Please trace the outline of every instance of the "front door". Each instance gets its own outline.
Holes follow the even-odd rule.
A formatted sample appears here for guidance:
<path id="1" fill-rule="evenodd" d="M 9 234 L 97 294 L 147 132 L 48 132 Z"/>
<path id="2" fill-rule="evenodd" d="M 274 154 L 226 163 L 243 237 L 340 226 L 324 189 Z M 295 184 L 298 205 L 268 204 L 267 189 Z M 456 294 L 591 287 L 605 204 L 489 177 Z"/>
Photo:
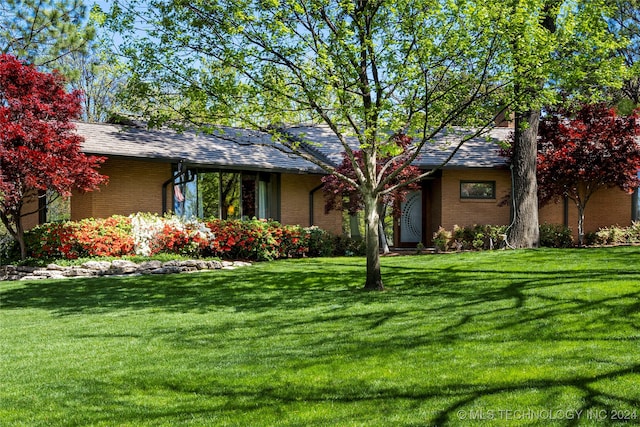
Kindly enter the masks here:
<path id="1" fill-rule="evenodd" d="M 401 215 L 399 221 L 400 246 L 413 246 L 410 244 L 415 244 L 422 242 L 423 230 L 423 226 L 422 191 L 415 191 L 408 194 L 405 201 L 401 203 Z"/>

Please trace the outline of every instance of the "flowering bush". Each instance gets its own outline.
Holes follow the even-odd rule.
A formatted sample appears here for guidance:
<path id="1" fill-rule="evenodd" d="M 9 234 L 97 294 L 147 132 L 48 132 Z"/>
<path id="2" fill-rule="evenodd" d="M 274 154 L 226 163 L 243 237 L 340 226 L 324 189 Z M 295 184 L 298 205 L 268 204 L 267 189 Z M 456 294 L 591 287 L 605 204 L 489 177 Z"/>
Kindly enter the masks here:
<path id="1" fill-rule="evenodd" d="M 140 213 L 130 216 L 132 223 L 132 230 L 136 255 L 147 256 L 154 255 L 158 253 L 173 253 L 190 256 L 199 256 L 204 249 L 208 247 L 215 236 L 205 224 L 196 220 L 183 220 L 176 216 L 159 217 L 158 215 L 146 213 Z"/>
<path id="2" fill-rule="evenodd" d="M 134 243 L 131 232 L 131 222 L 129 218 L 122 216 L 115 216 L 105 219 L 85 219 L 77 222 L 51 223 L 40 225 L 28 231 L 25 237 L 29 256 L 36 258 L 56 258 L 75 259 L 79 257 L 100 256 L 119 256 L 132 254 Z"/>
<path id="3" fill-rule="evenodd" d="M 134 240 L 135 254 L 143 256 L 149 256 L 162 251 L 158 237 L 164 228 L 164 223 L 163 218 L 153 214 L 139 213 L 130 216 L 132 227 L 132 236 Z"/>
<path id="4" fill-rule="evenodd" d="M 28 232 L 26 238 L 29 256 L 36 258 L 60 258 L 73 259 L 81 257 L 104 256 L 116 257 L 127 255 L 151 256 L 161 253 L 173 253 L 193 257 L 214 256 L 231 259 L 243 259 L 260 261 L 303 256 L 329 256 L 338 251 L 341 256 L 347 253 L 359 253 L 351 243 L 338 238 L 316 227 L 306 228 L 284 225 L 271 221 L 253 219 L 248 221 L 232 220 L 212 220 L 205 222 L 194 220 L 184 220 L 175 216 L 162 217 L 155 214 L 139 213 L 128 217 L 116 216 L 104 219 L 87 219 L 73 222 L 51 223 L 38 226 Z"/>
<path id="5" fill-rule="evenodd" d="M 211 243 L 209 247 L 213 255 L 225 258 L 263 260 L 271 260 L 286 257 L 297 257 L 302 256 L 308 252 L 308 236 L 300 226 L 285 226 L 276 222 L 270 221 L 253 219 L 248 221 L 230 220 L 212 220 L 206 223 L 216 237 Z"/>

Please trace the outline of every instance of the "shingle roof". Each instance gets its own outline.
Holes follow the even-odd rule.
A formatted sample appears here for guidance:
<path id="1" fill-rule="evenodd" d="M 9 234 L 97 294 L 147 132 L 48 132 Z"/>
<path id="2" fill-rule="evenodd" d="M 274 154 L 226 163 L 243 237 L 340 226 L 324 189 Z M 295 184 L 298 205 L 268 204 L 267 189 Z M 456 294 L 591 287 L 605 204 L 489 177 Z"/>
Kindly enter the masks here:
<path id="1" fill-rule="evenodd" d="M 152 159 L 176 162 L 182 160 L 191 165 L 200 166 L 254 170 L 267 170 L 300 173 L 323 173 L 319 167 L 291 153 L 287 154 L 273 147 L 274 144 L 268 134 L 244 130 L 228 128 L 224 134 L 214 135 L 187 131 L 180 133 L 170 129 L 148 129 L 121 125 L 76 123 L 77 131 L 85 140 L 82 146 L 83 153 L 141 159 Z"/>
<path id="2" fill-rule="evenodd" d="M 473 167 L 492 168 L 505 166 L 505 159 L 499 155 L 500 147 L 498 142 L 507 141 L 514 129 L 506 128 L 493 128 L 482 135 L 472 138 L 464 143 L 455 155 L 444 168 L 469 168 Z M 421 152 L 414 162 L 416 166 L 427 169 L 440 166 L 455 148 L 463 138 L 471 135 L 471 131 L 459 128 L 442 131 L 437 134 L 433 141 L 426 143 Z M 318 151 L 338 165 L 342 160 L 342 146 L 336 137 L 327 126 L 297 126 L 286 129 L 300 139 L 310 141 L 313 149 Z M 348 141 L 352 148 L 356 149 L 358 144 L 354 137 Z"/>
<path id="3" fill-rule="evenodd" d="M 77 132 L 84 137 L 83 151 L 89 154 L 145 159 L 152 159 L 175 162 L 183 160 L 191 165 L 231 169 L 264 170 L 299 173 L 323 173 L 319 167 L 293 154 L 274 148 L 274 143 L 268 134 L 255 131 L 227 128 L 223 134 L 209 134 L 186 131 L 182 133 L 169 129 L 157 129 L 151 130 L 137 127 L 106 124 L 77 123 Z M 465 143 L 445 168 L 465 168 L 474 167 L 491 168 L 505 166 L 505 160 L 498 155 L 499 147 L 497 142 L 507 140 L 513 129 L 495 128 L 482 137 L 475 137 Z M 342 160 L 342 146 L 327 126 L 296 126 L 286 129 L 289 133 L 303 140 L 312 142 L 306 149 L 339 165 Z M 414 165 L 424 168 L 439 166 L 455 147 L 465 133 L 459 130 L 440 133 L 431 144 L 424 146 Z M 350 139 L 350 146 L 358 148 L 355 139 Z"/>
<path id="4" fill-rule="evenodd" d="M 494 128 L 481 136 L 477 136 L 465 142 L 454 156 L 444 167 L 448 169 L 465 168 L 491 168 L 504 167 L 506 163 L 505 158 L 499 155 L 500 149 L 499 142 L 508 141 L 514 130 L 509 128 Z M 414 164 L 419 167 L 428 168 L 439 166 L 455 148 L 462 138 L 469 135 L 469 131 L 457 129 L 452 131 L 443 131 L 437 135 L 434 142 L 424 146 Z"/>

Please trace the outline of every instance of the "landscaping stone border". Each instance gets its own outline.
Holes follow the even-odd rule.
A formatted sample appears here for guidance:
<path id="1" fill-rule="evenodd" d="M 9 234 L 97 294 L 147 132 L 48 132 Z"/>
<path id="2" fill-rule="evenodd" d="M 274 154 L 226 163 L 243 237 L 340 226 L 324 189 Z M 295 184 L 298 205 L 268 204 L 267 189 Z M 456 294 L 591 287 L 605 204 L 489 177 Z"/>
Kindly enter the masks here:
<path id="1" fill-rule="evenodd" d="M 163 262 L 155 260 L 147 261 L 138 264 L 127 260 L 115 260 L 111 261 L 88 261 L 79 266 L 61 266 L 53 263 L 43 267 L 6 265 L 0 267 L 0 280 L 26 280 L 49 279 L 60 279 L 78 277 L 88 277 L 111 276 L 157 274 L 169 274 L 210 270 L 229 269 L 251 265 L 250 263 L 241 261 L 215 261 L 193 260 L 174 260 Z"/>

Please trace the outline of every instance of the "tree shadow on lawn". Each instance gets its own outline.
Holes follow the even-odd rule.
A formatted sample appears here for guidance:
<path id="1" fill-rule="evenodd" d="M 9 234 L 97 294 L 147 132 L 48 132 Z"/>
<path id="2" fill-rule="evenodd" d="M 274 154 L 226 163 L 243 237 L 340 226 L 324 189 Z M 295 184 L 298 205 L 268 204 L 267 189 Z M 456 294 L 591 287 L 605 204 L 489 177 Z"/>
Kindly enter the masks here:
<path id="1" fill-rule="evenodd" d="M 289 369 L 302 370 L 321 366 L 340 351 L 357 360 L 397 354 L 410 350 L 419 351 L 429 365 L 429 351 L 478 345 L 480 355 L 467 357 L 470 369 L 505 369 L 510 362 L 519 363 L 521 355 L 509 360 L 509 347 L 530 347 L 532 362 L 544 364 L 563 355 L 543 352 L 560 343 L 571 343 L 563 363 L 576 363 L 584 368 L 572 375 L 570 365 L 559 375 L 542 375 L 511 381 L 492 376 L 487 384 L 461 380 L 416 382 L 413 386 L 381 385 L 372 391 L 370 383 L 354 378 L 338 391 L 329 385 L 313 384 L 290 388 L 264 384 L 256 389 L 247 391 L 235 386 L 220 387 L 221 393 L 232 401 L 239 400 L 290 402 L 349 402 L 361 400 L 409 400 L 417 410 L 428 400 L 445 401 L 432 419 L 435 425 L 462 425 L 457 414 L 502 396 L 535 391 L 567 393 L 580 397 L 579 409 L 599 408 L 610 411 L 635 405 L 632 400 L 599 384 L 640 373 L 638 341 L 640 334 L 640 286 L 598 291 L 602 284 L 614 279 L 640 283 L 640 273 L 595 267 L 564 272 L 511 268 L 507 271 L 496 271 L 489 263 L 436 268 L 420 258 L 410 265 L 390 263 L 384 266 L 389 290 L 380 294 L 360 291 L 363 269 L 357 261 L 305 262 L 282 270 L 263 265 L 231 271 L 176 275 L 80 279 L 12 284 L 0 294 L 0 311 L 16 309 L 43 309 L 57 315 L 107 313 L 122 310 L 155 310 L 204 313 L 217 311 L 262 314 L 241 324 L 256 340 L 307 334 L 306 345 L 314 348 L 312 356 L 290 361 Z M 182 348 L 212 348 L 220 345 L 219 334 L 239 327 L 232 320 L 215 326 L 195 325 L 166 329 L 156 328 L 152 334 Z M 600 354 L 580 349 L 598 341 L 613 342 L 607 349 L 625 349 L 626 354 Z M 495 366 L 485 367 L 493 347 L 497 350 Z M 487 407 L 491 410 L 524 410 L 528 408 Z M 543 408 L 563 410 L 550 401 Z M 579 420 L 565 420 L 562 425 L 577 425 Z M 298 316 L 301 310 L 312 310 L 312 315 Z M 585 373 L 584 366 L 592 366 L 593 372 Z M 349 389 L 362 391 L 351 396 Z M 334 274 L 339 264 L 340 277 Z M 274 359 L 281 356 L 275 348 Z"/>
<path id="2" fill-rule="evenodd" d="M 13 283 L 0 293 L 0 309 L 33 308 L 47 310 L 60 315 L 128 309 L 155 309 L 173 311 L 209 311 L 219 309 L 233 309 L 237 311 L 263 311 L 275 308 L 306 307 L 329 303 L 333 306 L 380 302 L 391 304 L 404 301 L 408 298 L 438 297 L 457 307 L 470 306 L 495 301 L 512 300 L 515 307 L 522 307 L 525 300 L 532 296 L 526 294 L 528 289 L 552 289 L 563 285 L 580 284 L 609 280 L 613 277 L 610 270 L 597 268 L 563 273 L 539 271 L 515 270 L 503 273 L 487 265 L 430 267 L 429 263 L 406 265 L 384 265 L 384 269 L 388 290 L 384 293 L 361 291 L 364 267 L 358 260 L 350 259 L 343 262 L 338 258 L 335 262 L 306 262 L 275 270 L 264 264 L 231 271 L 188 274 L 81 278 Z M 640 281 L 640 273 L 617 271 L 617 276 Z M 640 304 L 633 304 L 626 310 L 632 313 L 640 309 Z M 549 299 L 565 299 L 550 291 Z M 447 309 L 447 305 L 435 307 L 438 310 Z"/>
<path id="3" fill-rule="evenodd" d="M 356 291 L 356 287 L 349 287 L 350 275 L 342 275 L 344 286 L 336 288 L 334 275 L 320 264 L 317 268 L 308 265 L 302 269 L 294 268 L 289 272 L 272 271 L 266 263 L 234 270 L 186 274 L 80 278 L 36 281 L 12 284 L 7 290 L 0 292 L 0 309 L 31 308 L 47 310 L 59 315 L 94 313 L 122 310 L 153 309 L 172 311 L 197 311 L 204 312 L 219 309 L 233 309 L 239 311 L 265 311 L 281 306 L 299 306 L 332 297 L 349 299 Z"/>
<path id="4" fill-rule="evenodd" d="M 380 304 L 375 313 L 363 311 L 372 329 L 407 311 L 406 304 L 414 304 L 415 314 L 427 318 L 445 313 L 454 313 L 455 322 L 447 325 L 441 332 L 441 337 L 459 330 L 464 326 L 479 321 L 489 322 L 495 329 L 525 328 L 530 324 L 532 333 L 540 326 L 540 322 L 549 323 L 566 316 L 594 313 L 590 319 L 606 325 L 607 321 L 625 322 L 634 330 L 640 330 L 640 319 L 631 316 L 640 312 L 640 287 L 632 287 L 621 293 L 615 290 L 607 294 L 585 292 L 594 284 L 606 283 L 614 278 L 640 282 L 640 272 L 592 268 L 587 270 L 560 272 L 517 270 L 501 272 L 484 265 L 464 266 L 449 265 L 443 268 L 431 268 L 428 264 L 384 265 L 389 290 L 385 292 L 363 292 L 360 287 L 363 271 L 357 260 L 337 260 L 333 262 L 306 262 L 283 269 L 272 269 L 266 264 L 236 270 L 194 274 L 154 275 L 130 277 L 108 277 L 39 281 L 13 284 L 0 293 L 0 310 L 31 308 L 49 311 L 56 315 L 108 312 L 122 310 L 162 310 L 170 312 L 205 312 L 218 311 L 252 312 L 285 311 L 317 307 L 327 319 L 355 316 L 353 312 L 344 313 L 341 309 L 359 304 Z M 339 266 L 340 275 L 336 278 L 335 267 Z"/>

